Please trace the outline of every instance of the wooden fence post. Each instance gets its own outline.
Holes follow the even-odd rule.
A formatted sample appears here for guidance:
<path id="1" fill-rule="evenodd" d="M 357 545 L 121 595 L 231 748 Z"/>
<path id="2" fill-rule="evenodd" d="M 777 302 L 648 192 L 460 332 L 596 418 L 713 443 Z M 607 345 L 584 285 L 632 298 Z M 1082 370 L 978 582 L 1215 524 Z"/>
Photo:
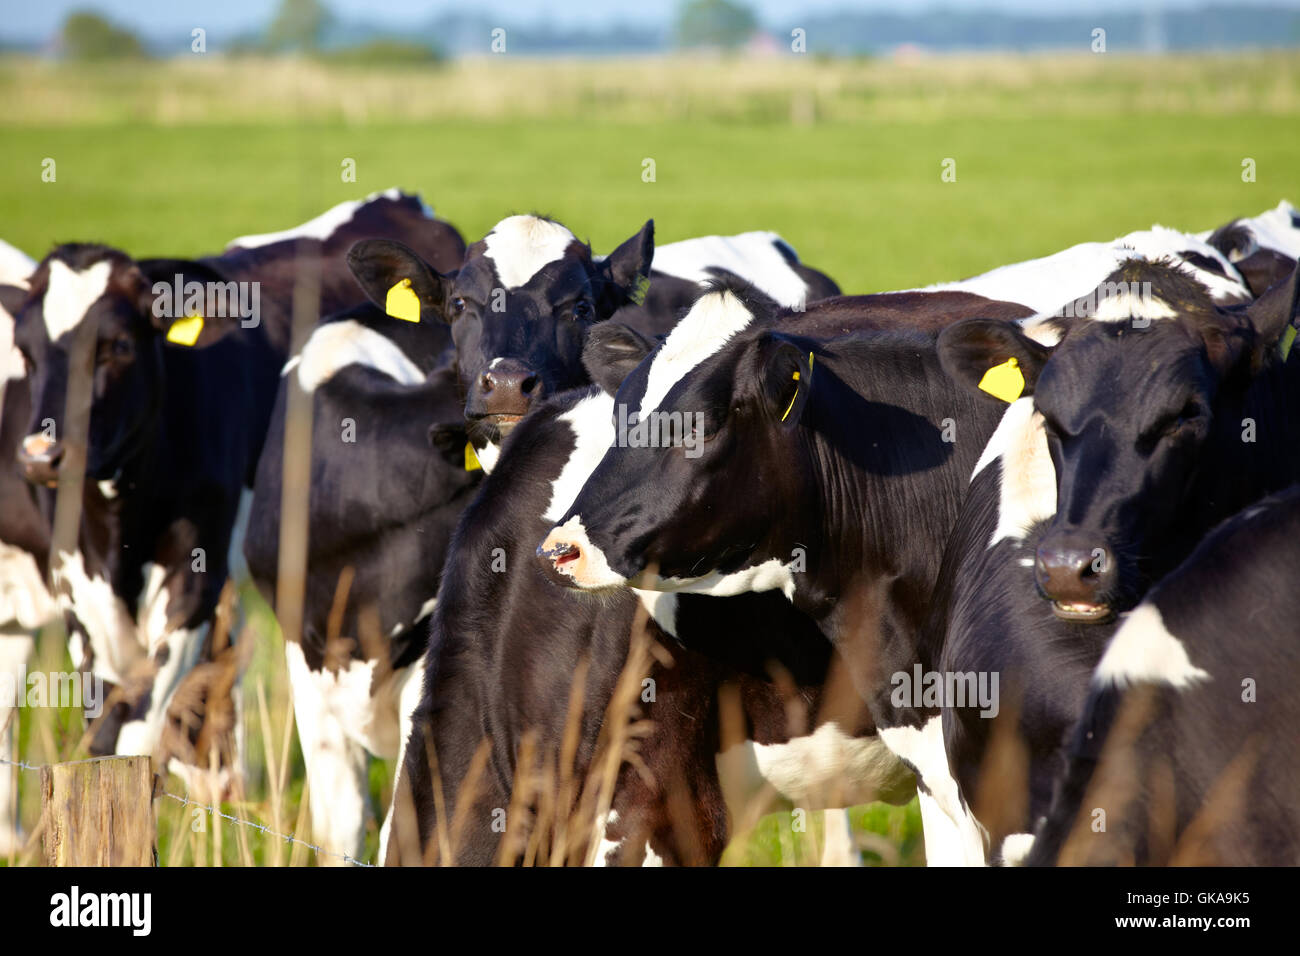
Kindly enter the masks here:
<path id="1" fill-rule="evenodd" d="M 43 836 L 46 865 L 53 866 L 149 866 L 155 865 L 155 821 L 153 809 L 154 775 L 150 756 L 113 756 L 45 766 L 41 768 Z"/>

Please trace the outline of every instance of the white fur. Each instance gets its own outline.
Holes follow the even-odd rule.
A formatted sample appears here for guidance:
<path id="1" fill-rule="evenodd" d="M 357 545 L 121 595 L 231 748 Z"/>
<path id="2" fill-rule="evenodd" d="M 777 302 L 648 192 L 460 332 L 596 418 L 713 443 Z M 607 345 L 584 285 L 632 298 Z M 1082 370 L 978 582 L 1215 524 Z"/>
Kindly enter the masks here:
<path id="1" fill-rule="evenodd" d="M 554 529 L 543 544 L 546 549 L 555 541 L 576 546 L 584 556 L 580 560 L 583 565 L 581 580 L 571 566 L 557 567 L 558 572 L 573 577 L 582 588 L 620 587 L 627 584 L 627 579 L 613 570 L 603 552 L 592 543 L 579 516 L 575 515 Z"/>
<path id="2" fill-rule="evenodd" d="M 651 617 L 668 635 L 677 636 L 676 624 L 677 604 L 677 598 L 675 594 L 665 592 L 632 588 L 633 592 Z"/>
<path id="3" fill-rule="evenodd" d="M 475 448 L 475 455 L 481 466 L 485 474 L 490 474 L 495 467 L 499 460 L 501 451 L 501 444 L 489 441 L 483 448 Z"/>
<path id="4" fill-rule="evenodd" d="M 1219 262 L 1229 278 L 1182 263 L 1209 291 L 1216 300 L 1249 298 L 1249 291 L 1236 269 L 1225 256 L 1198 237 L 1155 225 L 1151 230 L 1135 232 L 1108 242 L 1085 242 L 1048 256 L 1001 267 L 971 278 L 924 287 L 924 291 L 957 290 L 971 292 L 995 299 L 1021 303 L 1041 314 L 1050 314 L 1073 300 L 1089 294 L 1125 259 L 1136 257 L 1151 259 L 1174 257 L 1185 251 L 1195 252 Z"/>
<path id="5" fill-rule="evenodd" d="M 396 200 L 401 198 L 400 190 L 396 187 L 370 194 L 363 199 L 339 203 L 320 215 L 298 226 L 282 231 L 241 236 L 228 243 L 227 250 L 238 248 L 251 249 L 290 239 L 308 239 L 325 240 L 343 225 L 351 220 L 359 208 L 380 198 Z M 432 217 L 432 211 L 422 203 L 428 216 Z"/>
<path id="6" fill-rule="evenodd" d="M 741 277 L 785 307 L 800 308 L 805 304 L 807 293 L 806 283 L 784 258 L 775 244 L 784 241 L 776 232 L 753 231 L 729 236 L 706 236 L 663 245 L 655 249 L 652 264 L 654 270 L 695 282 L 703 282 L 713 278 L 708 269 L 712 267 L 725 269 Z"/>
<path id="7" fill-rule="evenodd" d="M 420 385 L 427 377 L 391 339 L 352 319 L 323 324 L 313 332 L 299 354 L 288 361 L 281 374 L 286 375 L 296 368 L 299 385 L 304 391 L 313 392 L 345 367 L 355 364 L 373 368 L 403 385 Z"/>
<path id="8" fill-rule="evenodd" d="M 13 813 L 17 790 L 15 786 L 19 770 L 2 762 L 16 760 L 15 744 L 17 737 L 17 710 L 9 705 L 7 696 L 0 700 L 0 858 L 21 849 L 25 840 L 19 824 L 19 815 Z M 4 675 L 2 686 L 12 687 L 16 695 L 23 693 L 26 662 L 34 647 L 31 636 L 23 631 L 0 630 L 0 675 Z"/>
<path id="9" fill-rule="evenodd" d="M 752 592 L 779 590 L 789 599 L 793 600 L 795 585 L 792 567 L 794 563 L 786 564 L 774 557 L 758 564 L 728 573 L 713 571 L 706 575 L 692 578 L 670 577 L 639 577 L 637 583 L 642 586 L 664 591 L 700 594 L 723 597 Z"/>
<path id="10" fill-rule="evenodd" d="M 1241 252 L 1232 252 L 1228 258 L 1235 263 L 1262 247 L 1280 252 L 1292 258 L 1300 259 L 1300 229 L 1293 225 L 1292 215 L 1297 211 L 1288 200 L 1282 200 L 1275 208 L 1255 217 L 1241 220 L 1239 224 L 1247 228 L 1255 240 L 1254 247 Z M 1215 230 L 1207 230 L 1197 234 L 1198 239 L 1207 240 Z"/>
<path id="11" fill-rule="evenodd" d="M 754 757 L 759 774 L 784 797 L 796 805 L 809 809 L 830 809 L 881 800 L 897 804 L 909 801 L 915 791 L 914 776 L 878 736 L 848 736 L 834 722 L 821 725 L 812 734 L 796 737 L 783 744 L 753 745 Z"/>
<path id="12" fill-rule="evenodd" d="M 755 318 L 739 299 L 728 291 L 704 295 L 694 303 L 689 311 L 673 329 L 653 357 L 640 407 L 641 417 L 657 409 L 672 387 L 708 357 L 722 349 L 728 340 L 751 324 Z"/>
<path id="13" fill-rule="evenodd" d="M 424 681 L 425 659 L 422 654 L 415 663 L 404 669 L 396 686 L 399 724 L 398 745 L 392 790 L 396 795 L 398 780 L 403 766 L 405 753 L 413 726 L 412 715 L 421 698 Z M 381 827 L 378 862 L 382 864 L 387 857 L 392 828 L 395 803 L 390 808 Z M 432 600 L 423 607 L 417 620 L 432 612 Z"/>
<path id="14" fill-rule="evenodd" d="M 84 630 L 94 659 L 94 673 L 115 684 L 122 685 L 133 664 L 145 654 L 145 648 L 137 638 L 135 624 L 129 611 L 113 591 L 109 582 L 97 575 L 91 576 L 86 570 L 82 554 L 59 551 L 52 561 L 52 575 L 59 603 L 65 610 L 74 611 Z"/>
<path id="15" fill-rule="evenodd" d="M 1001 849 L 1001 856 L 1004 866 L 1021 866 L 1028 857 L 1032 849 L 1035 838 L 1033 833 L 1009 834 L 1004 840 Z"/>
<path id="16" fill-rule="evenodd" d="M 919 729 L 905 726 L 880 729 L 880 737 L 892 751 L 915 768 L 919 778 L 918 791 L 923 819 L 927 866 L 984 865 L 986 861 L 986 834 L 962 801 L 958 785 L 949 768 L 942 732 L 942 718 L 936 714 Z M 920 790 L 923 783 L 929 794 Z"/>
<path id="17" fill-rule="evenodd" d="M 19 286 L 24 288 L 28 288 L 28 281 L 38 264 L 28 255 L 7 242 L 0 240 L 0 283 Z"/>
<path id="18" fill-rule="evenodd" d="M 1128 615 L 1111 640 L 1093 675 L 1093 683 L 1097 686 L 1113 685 L 1122 687 L 1135 683 L 1165 683 L 1179 690 L 1210 678 L 1210 674 L 1192 663 L 1182 642 L 1168 631 L 1157 606 L 1145 602 Z"/>
<path id="19" fill-rule="evenodd" d="M 23 629 L 36 630 L 52 620 L 57 610 L 57 605 L 48 590 L 34 558 L 30 553 L 15 546 L 0 542 L 0 627 L 14 624 Z"/>
<path id="20" fill-rule="evenodd" d="M 572 408 L 558 418 L 570 426 L 574 436 L 575 446 L 553 484 L 551 498 L 542 518 L 552 522 L 558 521 L 568 511 L 576 497 L 611 445 L 615 436 L 613 421 L 614 401 L 607 393 L 599 392 L 580 401 Z"/>
<path id="21" fill-rule="evenodd" d="M 1094 321 L 1117 322 L 1127 322 L 1134 318 L 1153 319 L 1165 319 L 1177 317 L 1178 313 L 1162 300 L 1152 297 L 1146 297 L 1127 291 L 1120 294 L 1100 298 L 1090 318 Z"/>
<path id="22" fill-rule="evenodd" d="M 104 294 L 113 267 L 108 260 L 101 260 L 79 272 L 75 272 L 63 261 L 56 259 L 50 262 L 48 284 L 42 303 L 43 316 L 49 339 L 55 341 L 78 326 L 94 303 Z"/>
<path id="23" fill-rule="evenodd" d="M 560 259 L 570 244 L 577 240 L 572 232 L 560 224 L 529 215 L 517 215 L 501 220 L 484 239 L 486 256 L 492 260 L 499 279 L 505 288 L 511 289 L 523 286 L 546 265 Z"/>
<path id="24" fill-rule="evenodd" d="M 972 475 L 972 479 L 996 459 L 1001 461 L 1000 499 L 997 525 L 987 544 L 990 548 L 1004 539 L 1022 540 L 1034 524 L 1051 518 L 1056 509 L 1056 475 L 1048 450 L 1041 416 L 1034 410 L 1032 397 L 1023 397 L 1011 403 L 988 442 Z"/>

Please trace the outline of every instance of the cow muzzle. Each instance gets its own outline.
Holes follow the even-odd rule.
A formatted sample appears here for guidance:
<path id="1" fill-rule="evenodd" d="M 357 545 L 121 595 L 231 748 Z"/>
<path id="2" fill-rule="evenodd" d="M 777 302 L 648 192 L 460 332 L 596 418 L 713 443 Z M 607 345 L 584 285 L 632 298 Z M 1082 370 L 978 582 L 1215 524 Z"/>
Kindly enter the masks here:
<path id="1" fill-rule="evenodd" d="M 1074 623 L 1101 623 L 1109 620 L 1115 612 L 1103 595 L 1108 594 L 1115 575 L 1109 550 L 1091 545 L 1076 535 L 1063 533 L 1046 537 L 1037 547 L 1035 557 L 1035 581 L 1042 595 L 1051 602 L 1053 611 L 1059 619 Z"/>
<path id="2" fill-rule="evenodd" d="M 469 397 L 466 410 L 467 418 L 484 421 L 497 427 L 503 436 L 517 424 L 528 411 L 533 403 L 543 397 L 545 390 L 540 375 L 517 360 L 497 358 L 493 360 L 476 381 Z"/>
<path id="3" fill-rule="evenodd" d="M 593 590 L 622 587 L 627 584 L 627 579 L 612 569 L 604 553 L 591 542 L 580 519 L 576 516 L 551 531 L 537 549 L 536 556 L 543 573 L 554 582 L 566 587 Z"/>
<path id="4" fill-rule="evenodd" d="M 57 484 L 58 470 L 63 454 L 62 443 L 52 441 L 42 433 L 25 436 L 19 447 L 16 458 L 26 479 L 33 484 L 52 486 Z"/>

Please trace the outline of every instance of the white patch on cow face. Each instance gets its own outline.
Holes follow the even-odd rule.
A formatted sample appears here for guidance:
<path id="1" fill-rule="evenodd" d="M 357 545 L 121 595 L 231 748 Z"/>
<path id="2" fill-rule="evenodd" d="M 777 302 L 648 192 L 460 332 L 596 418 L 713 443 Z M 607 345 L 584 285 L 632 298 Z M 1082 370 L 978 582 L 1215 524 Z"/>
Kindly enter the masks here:
<path id="1" fill-rule="evenodd" d="M 569 245 L 577 240 L 574 234 L 561 224 L 529 215 L 517 215 L 501 220 L 484 239 L 486 257 L 491 260 L 501 283 L 507 289 L 517 288 L 524 285 L 546 265 L 562 258 Z"/>
<path id="2" fill-rule="evenodd" d="M 1005 538 L 1022 540 L 1035 523 L 1050 519 L 1056 512 L 1056 474 L 1048 449 L 1041 416 L 1034 410 L 1032 397 L 1023 397 L 1011 403 L 987 444 L 972 474 L 972 480 L 988 465 L 997 460 L 1001 460 L 1000 495 L 998 522 L 986 547 L 990 548 Z"/>
<path id="3" fill-rule="evenodd" d="M 578 401 L 575 406 L 557 418 L 569 426 L 574 437 L 574 447 L 552 486 L 552 496 L 542 518 L 555 523 L 567 512 L 592 473 L 599 464 L 616 437 L 613 419 L 614 399 L 603 391 Z"/>
<path id="4" fill-rule="evenodd" d="M 115 753 L 133 755 L 151 755 L 157 750 L 165 727 L 167 708 L 179 684 L 198 662 L 210 624 L 205 623 L 198 628 L 169 630 L 152 645 L 152 653 L 156 654 L 164 645 L 168 651 L 167 658 L 152 676 L 149 704 L 143 718 L 125 722 L 120 728 L 115 748 Z"/>
<path id="5" fill-rule="evenodd" d="M 957 782 L 950 772 L 943 736 L 941 716 L 935 715 L 920 728 L 904 726 L 879 729 L 879 736 L 891 750 L 915 769 L 918 776 L 918 793 L 922 812 L 928 866 L 978 866 L 986 863 L 986 833 L 963 802 Z"/>
<path id="6" fill-rule="evenodd" d="M 578 548 L 578 557 L 561 565 L 556 565 L 557 572 L 571 578 L 578 587 L 585 589 L 600 589 L 626 586 L 629 581 L 611 568 L 604 553 L 592 543 L 579 516 L 575 515 L 563 524 L 556 527 L 547 536 L 539 548 L 544 552 L 554 551 L 563 546 Z"/>
<path id="7" fill-rule="evenodd" d="M 0 628 L 14 625 L 27 630 L 34 630 L 53 620 L 57 607 L 32 554 L 18 547 L 0 541 Z"/>
<path id="8" fill-rule="evenodd" d="M 1131 289 L 1120 294 L 1101 297 L 1089 318 L 1095 321 L 1106 322 L 1127 322 L 1134 319 L 1155 320 L 1176 318 L 1178 313 L 1162 300 L 1151 296 L 1135 295 Z"/>
<path id="9" fill-rule="evenodd" d="M 375 369 L 403 385 L 413 386 L 422 384 L 427 377 L 391 339 L 354 320 L 325 323 L 314 331 L 300 353 L 287 362 L 281 374 L 286 375 L 296 368 L 299 385 L 306 392 L 313 392 L 347 366 L 356 364 Z"/>
<path id="10" fill-rule="evenodd" d="M 346 223 L 351 221 L 361 207 L 379 199 L 400 200 L 401 191 L 394 187 L 382 192 L 373 193 L 360 200 L 347 201 L 340 203 L 318 216 L 298 226 L 278 232 L 241 236 L 228 243 L 227 250 L 238 248 L 252 249 L 291 239 L 306 239 L 325 240 Z M 432 219 L 432 211 L 421 202 L 428 215 Z"/>
<path id="11" fill-rule="evenodd" d="M 754 316 L 736 296 L 725 290 L 700 297 L 673 329 L 654 355 L 647 377 L 646 388 L 640 403 L 640 413 L 642 417 L 657 409 L 672 387 L 707 358 L 722 349 L 726 342 L 753 322 Z"/>
<path id="12" fill-rule="evenodd" d="M 43 316 L 49 339 L 52 343 L 79 325 L 95 302 L 105 293 L 113 265 L 107 260 L 101 260 L 79 272 L 74 271 L 63 261 L 56 259 L 50 262 L 47 288 L 42 303 Z"/>
<path id="13" fill-rule="evenodd" d="M 729 236 L 711 236 L 694 238 L 656 247 L 651 267 L 656 271 L 699 283 L 715 278 L 709 268 L 721 268 L 733 273 L 750 283 L 784 307 L 799 308 L 805 304 L 808 286 L 777 248 L 777 243 L 785 243 L 777 233 L 756 231 Z"/>
<path id="14" fill-rule="evenodd" d="M 1210 678 L 1210 674 L 1192 663 L 1182 642 L 1168 631 L 1155 604 L 1144 603 L 1130 613 L 1112 638 L 1093 675 L 1093 684 L 1098 687 L 1115 686 L 1121 688 L 1134 683 L 1163 683 L 1180 690 Z"/>
<path id="15" fill-rule="evenodd" d="M 900 805 L 909 801 L 915 793 L 915 776 L 877 736 L 848 736 L 834 722 L 821 725 L 812 734 L 795 737 L 785 743 L 753 746 L 757 769 L 762 778 L 783 797 L 799 807 L 816 810 L 851 806 L 878 800 Z"/>

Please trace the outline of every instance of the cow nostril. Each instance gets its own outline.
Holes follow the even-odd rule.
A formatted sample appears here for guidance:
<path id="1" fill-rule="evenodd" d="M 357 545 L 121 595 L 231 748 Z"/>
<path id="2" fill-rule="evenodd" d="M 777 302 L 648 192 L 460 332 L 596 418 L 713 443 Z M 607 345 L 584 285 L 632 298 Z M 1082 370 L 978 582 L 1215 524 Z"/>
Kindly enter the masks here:
<path id="1" fill-rule="evenodd" d="M 580 550 L 576 545 L 566 544 L 556 546 L 552 554 L 552 559 L 557 567 L 571 563 L 579 558 L 581 554 Z"/>
<path id="2" fill-rule="evenodd" d="M 520 387 L 521 393 L 525 395 L 530 395 L 538 383 L 538 379 L 537 376 L 529 376 L 522 381 Z"/>
<path id="3" fill-rule="evenodd" d="M 480 387 L 482 391 L 486 393 L 492 391 L 494 384 L 492 377 L 490 373 L 484 373 L 480 378 Z"/>

